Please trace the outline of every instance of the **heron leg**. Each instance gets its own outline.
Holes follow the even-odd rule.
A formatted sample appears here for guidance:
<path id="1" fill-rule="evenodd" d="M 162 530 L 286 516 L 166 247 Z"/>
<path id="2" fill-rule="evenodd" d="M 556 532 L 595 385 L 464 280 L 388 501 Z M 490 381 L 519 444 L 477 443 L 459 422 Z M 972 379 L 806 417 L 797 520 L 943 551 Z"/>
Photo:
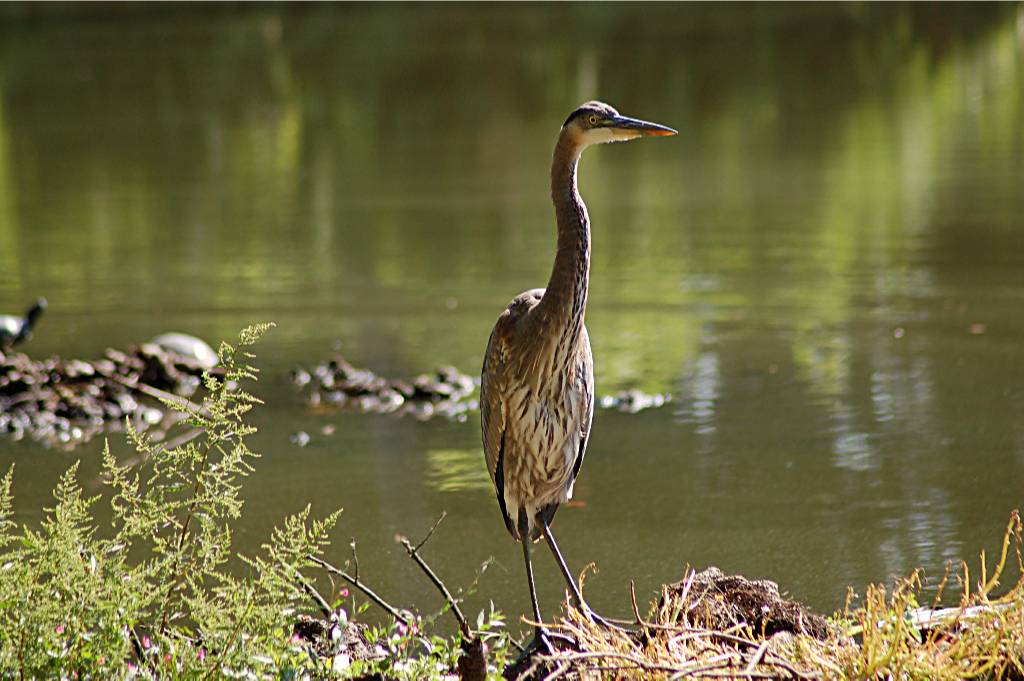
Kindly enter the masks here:
<path id="1" fill-rule="evenodd" d="M 523 652 L 521 658 L 528 657 L 534 650 L 540 650 L 546 653 L 554 653 L 552 643 L 544 629 L 536 591 L 531 557 L 532 547 L 532 542 L 527 534 L 522 541 L 528 583 L 530 590 L 531 602 L 535 625 L 535 633 L 533 639 Z"/>
<path id="2" fill-rule="evenodd" d="M 584 600 L 576 582 L 564 559 L 549 525 L 547 519 L 540 515 L 539 518 L 542 524 L 547 543 L 572 593 L 575 604 L 577 608 L 584 612 L 589 610 Z"/>
<path id="3" fill-rule="evenodd" d="M 527 577 L 529 587 L 534 618 L 536 623 L 538 637 L 540 636 L 542 625 L 542 620 L 537 596 L 531 559 L 532 543 L 527 536 L 522 541 Z"/>
<path id="4" fill-rule="evenodd" d="M 593 622 L 597 622 L 610 628 L 621 629 L 603 617 L 594 612 L 585 601 L 575 579 L 569 569 L 559 548 L 552 532 L 547 518 L 540 514 L 539 519 L 543 527 L 547 543 L 572 593 L 575 607 L 589 619 Z"/>

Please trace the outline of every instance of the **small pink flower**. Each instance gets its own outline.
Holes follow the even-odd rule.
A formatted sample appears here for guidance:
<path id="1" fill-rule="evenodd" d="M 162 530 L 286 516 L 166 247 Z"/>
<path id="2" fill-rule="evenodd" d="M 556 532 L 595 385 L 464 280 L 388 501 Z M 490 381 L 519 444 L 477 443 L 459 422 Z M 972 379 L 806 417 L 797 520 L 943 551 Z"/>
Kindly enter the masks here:
<path id="1" fill-rule="evenodd" d="M 151 646 L 151 640 L 149 636 L 143 636 L 142 643 L 144 649 L 149 649 Z"/>
<path id="2" fill-rule="evenodd" d="M 130 662 L 127 663 L 127 668 L 129 672 L 134 673 L 137 669 L 136 665 Z"/>
<path id="3" fill-rule="evenodd" d="M 55 628 L 55 632 L 59 634 L 60 634 L 64 633 L 65 629 L 65 625 L 57 625 Z"/>
<path id="4" fill-rule="evenodd" d="M 205 648 L 200 648 L 197 654 L 198 658 L 201 662 L 205 660 L 206 654 Z"/>
<path id="5" fill-rule="evenodd" d="M 297 634 L 293 634 L 289 639 L 289 643 L 294 644 L 301 644 L 303 639 Z"/>
<path id="6" fill-rule="evenodd" d="M 104 656 L 100 656 L 97 660 L 98 665 L 102 666 L 105 665 L 106 661 Z"/>
<path id="7" fill-rule="evenodd" d="M 172 658 L 171 654 L 170 653 L 166 653 L 164 659 L 165 663 L 170 663 Z"/>
<path id="8" fill-rule="evenodd" d="M 398 631 L 400 635 L 405 636 L 408 632 L 408 628 L 405 624 L 401 623 L 399 623 L 397 627 Z"/>
<path id="9" fill-rule="evenodd" d="M 349 591 L 347 588 L 343 588 L 340 592 L 340 596 L 343 598 L 347 598 L 349 595 Z"/>

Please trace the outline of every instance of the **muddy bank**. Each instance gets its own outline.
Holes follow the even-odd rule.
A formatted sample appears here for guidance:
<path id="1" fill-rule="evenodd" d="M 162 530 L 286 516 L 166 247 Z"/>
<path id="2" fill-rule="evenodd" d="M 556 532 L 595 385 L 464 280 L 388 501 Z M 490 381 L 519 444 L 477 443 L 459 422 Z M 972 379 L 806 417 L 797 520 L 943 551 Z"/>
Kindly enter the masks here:
<path id="1" fill-rule="evenodd" d="M 659 610 L 674 608 L 679 609 L 674 621 L 694 626 L 725 630 L 738 626 L 748 626 L 766 638 L 781 632 L 806 635 L 819 640 L 827 638 L 829 631 L 827 620 L 800 603 L 783 597 L 780 593 L 778 584 L 769 580 L 749 580 L 739 575 L 726 575 L 716 567 L 711 567 L 673 584 L 665 586 L 658 606 Z"/>
<path id="2" fill-rule="evenodd" d="M 532 650 L 506 669 L 503 676 L 512 679 L 600 678 L 603 673 L 615 671 L 635 677 L 683 675 L 687 678 L 805 678 L 800 670 L 771 651 L 771 643 L 803 637 L 819 642 L 839 639 L 840 631 L 806 605 L 782 596 L 777 584 L 769 580 L 750 580 L 740 575 L 727 575 L 715 566 L 699 572 L 689 572 L 682 580 L 662 587 L 660 598 L 645 617 L 635 607 L 633 623 L 623 623 L 620 632 L 589 622 L 573 611 L 554 628 L 549 650 Z M 663 645 L 675 653 L 675 659 L 649 659 L 645 653 Z"/>
<path id="3" fill-rule="evenodd" d="M 739 575 L 726 575 L 714 566 L 698 573 L 690 572 L 679 582 L 663 586 L 660 600 L 652 604 L 646 618 L 636 611 L 634 622 L 622 622 L 619 630 L 592 623 L 573 611 L 546 627 L 548 641 L 540 647 L 525 646 L 524 652 L 509 651 L 507 667 L 496 670 L 494 657 L 486 644 L 474 634 L 464 635 L 458 666 L 443 672 L 467 681 L 483 681 L 489 667 L 509 679 L 604 678 L 610 671 L 630 672 L 629 678 L 668 677 L 672 671 L 685 671 L 685 665 L 673 670 L 668 665 L 644 660 L 641 651 L 648 650 L 669 633 L 677 639 L 690 639 L 677 650 L 695 664 L 686 676 L 690 678 L 815 678 L 809 669 L 806 676 L 794 665 L 781 659 L 766 641 L 788 641 L 800 636 L 817 642 L 838 641 L 842 635 L 836 626 L 801 603 L 782 596 L 776 583 L 766 580 L 749 580 Z M 387 650 L 377 641 L 367 640 L 367 627 L 326 613 L 324 618 L 301 616 L 293 633 L 304 641 L 311 653 L 325 658 L 325 665 L 344 670 L 357 662 L 378 663 L 387 658 Z M 373 674 L 356 678 L 389 678 Z"/>
<path id="4" fill-rule="evenodd" d="M 927 610 L 928 626 L 917 628 L 923 610 L 917 605 L 916 576 L 897 581 L 890 593 L 877 584 L 868 588 L 863 604 L 827 619 L 798 602 L 784 597 L 774 582 L 724 574 L 714 566 L 699 573 L 689 572 L 680 582 L 663 586 L 661 596 L 644 615 L 633 601 L 634 620 L 605 625 L 593 623 L 573 609 L 545 626 L 546 640 L 538 645 L 495 639 L 483 640 L 480 631 L 464 634 L 458 663 L 436 668 L 436 676 L 482 681 L 489 672 L 510 679 L 744 679 L 788 680 L 797 679 L 986 678 L 1024 680 L 1024 577 L 999 598 L 990 589 L 1002 572 L 1002 559 L 991 580 L 961 601 L 960 607 Z M 326 622 L 312 627 L 308 620 L 295 630 L 311 649 L 327 657 L 323 664 L 346 669 L 360 660 L 376 664 L 375 671 L 354 678 L 397 678 L 406 663 L 393 661 L 386 650 L 366 638 L 367 629 L 349 624 L 343 631 Z M 408 646 L 414 638 L 392 639 Z M 512 646 L 526 647 L 518 653 Z"/>

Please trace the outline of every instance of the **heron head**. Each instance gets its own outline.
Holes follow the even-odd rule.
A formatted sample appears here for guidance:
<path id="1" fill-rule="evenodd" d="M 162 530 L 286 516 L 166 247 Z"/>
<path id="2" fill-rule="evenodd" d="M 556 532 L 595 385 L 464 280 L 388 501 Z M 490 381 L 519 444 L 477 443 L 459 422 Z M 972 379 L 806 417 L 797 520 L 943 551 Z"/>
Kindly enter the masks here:
<path id="1" fill-rule="evenodd" d="M 562 127 L 563 134 L 570 134 L 581 148 L 595 144 L 626 141 L 636 139 L 643 136 L 668 136 L 677 134 L 677 130 L 654 123 L 621 115 L 618 111 L 609 105 L 598 101 L 592 101 L 584 104 L 571 113 Z"/>

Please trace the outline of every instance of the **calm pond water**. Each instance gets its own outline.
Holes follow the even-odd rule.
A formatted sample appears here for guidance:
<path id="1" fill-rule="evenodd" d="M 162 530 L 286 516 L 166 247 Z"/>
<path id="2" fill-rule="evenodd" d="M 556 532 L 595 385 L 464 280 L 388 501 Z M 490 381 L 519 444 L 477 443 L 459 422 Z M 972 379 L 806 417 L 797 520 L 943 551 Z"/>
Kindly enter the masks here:
<path id="1" fill-rule="evenodd" d="M 175 329 L 217 341 L 258 320 L 279 324 L 257 350 L 262 373 L 258 471 L 249 479 L 238 547 L 254 549 L 282 516 L 312 502 L 317 513 L 345 507 L 331 559 L 343 563 L 356 536 L 363 574 L 393 600 L 435 608 L 437 597 L 392 540 L 397 532 L 420 537 L 443 510 L 449 517 L 425 552 L 451 586 L 468 585 L 482 560 L 495 556 L 469 609 L 491 600 L 514 617 L 529 610 L 519 548 L 505 533 L 483 465 L 476 414 L 464 423 L 311 412 L 288 382 L 289 369 L 327 357 L 338 343 L 350 361 L 390 376 L 410 376 L 447 363 L 476 374 L 493 321 L 514 294 L 545 283 L 555 244 L 546 173 L 557 128 L 574 105 L 593 97 L 681 130 L 679 137 L 590 150 L 579 180 L 594 223 L 590 326 L 599 394 L 632 387 L 673 394 L 668 406 L 634 415 L 599 410 L 574 506 L 560 511 L 556 524 L 572 567 L 599 564 L 587 587 L 596 607 L 616 616 L 628 614 L 630 578 L 643 600 L 692 564 L 768 578 L 823 611 L 841 606 L 847 585 L 857 588 L 923 567 L 936 578 L 947 563 L 995 546 L 1024 489 L 1024 20 L 1019 5 L 574 5 L 213 7 L 4 8 L 0 25 L 0 304 L 7 313 L 44 294 L 51 304 L 27 352 L 88 358 Z M 0 468 L 15 462 L 18 519 L 36 523 L 58 474 L 78 457 L 93 480 L 100 441 L 66 452 L 0 439 Z M 551 612 L 562 591 L 559 575 L 545 556 L 537 562 L 542 605 Z M 288 441 L 300 429 L 313 435 L 305 449 Z"/>

